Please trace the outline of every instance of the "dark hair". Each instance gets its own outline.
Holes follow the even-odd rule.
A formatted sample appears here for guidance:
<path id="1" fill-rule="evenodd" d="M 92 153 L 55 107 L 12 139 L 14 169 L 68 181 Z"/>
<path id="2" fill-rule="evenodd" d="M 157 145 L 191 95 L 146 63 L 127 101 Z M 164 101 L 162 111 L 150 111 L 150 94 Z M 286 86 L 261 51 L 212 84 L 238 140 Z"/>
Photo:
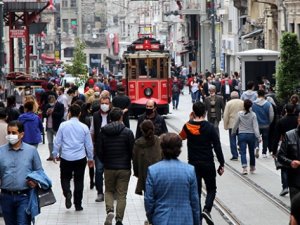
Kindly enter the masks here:
<path id="1" fill-rule="evenodd" d="M 54 86 L 53 83 L 49 82 L 47 85 L 47 89 L 50 90 L 52 90 Z"/>
<path id="2" fill-rule="evenodd" d="M 155 128 L 153 122 L 150 120 L 145 120 L 140 124 L 140 128 L 142 132 L 143 136 L 146 140 L 150 140 L 154 138 L 154 132 Z"/>
<path id="3" fill-rule="evenodd" d="M 174 133 L 165 133 L 160 136 L 161 141 L 160 145 L 165 159 L 169 160 L 172 159 L 177 159 L 181 152 L 182 142 L 182 140 L 179 135 L 178 135 Z"/>
<path id="4" fill-rule="evenodd" d="M 295 110 L 295 105 L 294 105 L 290 103 L 289 103 L 285 106 L 285 110 L 287 114 L 293 114 Z"/>
<path id="5" fill-rule="evenodd" d="M 291 103 L 293 99 L 294 101 L 295 99 L 296 104 L 299 100 L 299 96 L 297 94 L 293 94 L 290 98 Z"/>
<path id="6" fill-rule="evenodd" d="M 10 107 L 15 106 L 16 102 L 16 100 L 15 96 L 11 95 L 12 96 L 8 96 L 7 99 L 7 107 Z"/>
<path id="7" fill-rule="evenodd" d="M 292 214 L 297 222 L 297 224 L 300 224 L 300 212 L 299 214 L 300 210 L 300 193 L 299 193 L 292 199 L 291 208 L 291 216 Z"/>
<path id="8" fill-rule="evenodd" d="M 81 107 L 81 113 L 79 117 L 79 121 L 85 124 L 89 127 L 90 127 L 90 123 L 89 114 L 90 103 L 84 103 L 80 100 L 82 102 L 82 105 L 80 105 Z M 79 100 L 78 100 L 75 103 L 76 105 L 77 103 Z"/>
<path id="9" fill-rule="evenodd" d="M 246 112 L 245 114 L 249 113 L 250 112 L 250 108 L 251 108 L 253 103 L 252 102 L 251 100 L 247 99 L 245 100 L 244 101 L 244 108 Z"/>
<path id="10" fill-rule="evenodd" d="M 77 117 L 79 116 L 81 111 L 81 107 L 77 104 L 73 104 L 69 107 L 69 111 L 71 115 L 71 117 Z"/>
<path id="11" fill-rule="evenodd" d="M 49 95 L 48 98 L 48 102 L 53 99 L 57 100 L 55 99 L 57 98 L 53 95 Z"/>
<path id="12" fill-rule="evenodd" d="M 0 119 L 5 119 L 7 115 L 5 107 L 0 107 Z"/>
<path id="13" fill-rule="evenodd" d="M 195 113 L 196 116 L 201 117 L 205 116 L 206 109 L 204 104 L 201 102 L 197 102 L 195 103 L 194 103 L 192 108 L 194 113 Z"/>
<path id="14" fill-rule="evenodd" d="M 121 109 L 117 107 L 114 107 L 110 110 L 109 115 L 112 122 L 117 121 L 119 121 L 123 115 L 123 113 L 122 109 Z"/>
<path id="15" fill-rule="evenodd" d="M 253 81 L 249 81 L 246 86 L 246 89 L 249 90 L 253 88 L 254 86 L 254 82 Z"/>
<path id="16" fill-rule="evenodd" d="M 14 121 L 11 121 L 8 123 L 8 127 L 18 127 L 18 132 L 20 133 L 24 132 L 24 127 L 22 122 L 21 124 L 21 122 L 17 120 L 12 120 Z"/>
<path id="17" fill-rule="evenodd" d="M 75 85 L 71 88 L 75 91 L 79 90 L 78 89 L 78 86 Z"/>
<path id="18" fill-rule="evenodd" d="M 33 101 L 29 101 L 24 104 L 24 109 L 25 109 L 30 112 L 34 111 L 33 110 L 34 102 Z"/>
<path id="19" fill-rule="evenodd" d="M 82 100 L 79 99 L 77 100 L 72 104 L 76 104 L 80 106 L 81 108 L 84 103 Z"/>
<path id="20" fill-rule="evenodd" d="M 265 95 L 265 91 L 263 90 L 259 90 L 257 91 L 258 97 L 264 97 Z"/>
<path id="21" fill-rule="evenodd" d="M 71 88 L 69 89 L 68 89 L 67 93 L 68 95 L 73 94 L 76 92 Z"/>

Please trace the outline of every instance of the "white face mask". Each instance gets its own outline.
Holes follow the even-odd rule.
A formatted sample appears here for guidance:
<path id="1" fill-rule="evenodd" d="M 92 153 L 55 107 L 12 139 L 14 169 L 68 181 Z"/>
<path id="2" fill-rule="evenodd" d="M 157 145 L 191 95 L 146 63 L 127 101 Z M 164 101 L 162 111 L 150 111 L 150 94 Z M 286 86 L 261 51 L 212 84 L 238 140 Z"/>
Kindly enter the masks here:
<path id="1" fill-rule="evenodd" d="M 30 95 L 32 93 L 29 91 L 25 91 L 26 96 L 27 95 Z"/>
<path id="2" fill-rule="evenodd" d="M 105 112 L 109 111 L 109 105 L 105 104 L 101 104 L 101 106 L 100 106 L 102 111 Z"/>
<path id="3" fill-rule="evenodd" d="M 13 145 L 17 143 L 19 140 L 18 135 L 9 134 L 11 135 L 6 135 L 6 139 L 9 143 Z"/>

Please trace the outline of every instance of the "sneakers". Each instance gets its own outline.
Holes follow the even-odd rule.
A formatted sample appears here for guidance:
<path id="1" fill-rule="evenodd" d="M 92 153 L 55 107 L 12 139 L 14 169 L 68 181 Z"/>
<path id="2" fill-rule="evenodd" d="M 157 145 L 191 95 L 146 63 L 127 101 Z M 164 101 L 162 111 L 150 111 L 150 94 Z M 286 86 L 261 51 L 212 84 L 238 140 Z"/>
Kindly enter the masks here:
<path id="1" fill-rule="evenodd" d="M 214 225 L 214 223 L 211 217 L 210 212 L 206 209 L 204 209 L 202 213 L 203 218 L 205 219 L 207 224 L 210 225 Z"/>
<path id="2" fill-rule="evenodd" d="M 255 157 L 258 158 L 259 158 L 259 148 L 256 148 L 255 151 Z"/>
<path id="3" fill-rule="evenodd" d="M 246 166 L 244 169 L 243 167 L 242 173 L 243 175 L 247 175 L 248 173 Z"/>
<path id="4" fill-rule="evenodd" d="M 75 206 L 75 210 L 78 211 L 82 211 L 83 209 L 84 208 L 80 205 L 81 206 Z"/>
<path id="5" fill-rule="evenodd" d="M 95 184 L 92 180 L 90 183 L 90 189 L 92 190 L 94 188 Z"/>
<path id="6" fill-rule="evenodd" d="M 282 196 L 284 196 L 289 193 L 289 192 L 288 188 L 284 188 L 279 195 Z"/>
<path id="7" fill-rule="evenodd" d="M 95 198 L 95 202 L 103 202 L 104 200 L 104 195 L 102 194 L 98 194 L 96 200 Z"/>
<path id="8" fill-rule="evenodd" d="M 229 160 L 234 161 L 238 161 L 238 158 L 237 157 L 233 157 Z"/>
<path id="9" fill-rule="evenodd" d="M 250 173 L 254 174 L 252 173 L 254 173 L 256 169 L 255 166 L 250 166 Z"/>
<path id="10" fill-rule="evenodd" d="M 113 212 L 109 212 L 106 217 L 104 224 L 105 225 L 112 225 L 112 221 L 114 217 L 114 213 Z"/>
<path id="11" fill-rule="evenodd" d="M 117 220 L 116 225 L 122 225 L 124 224 L 120 221 L 118 221 Z"/>
<path id="12" fill-rule="evenodd" d="M 71 198 L 72 200 L 72 196 L 71 192 L 69 192 L 66 197 L 65 201 L 65 205 L 67 209 L 70 209 L 72 205 Z"/>
<path id="13" fill-rule="evenodd" d="M 144 225 L 150 225 L 150 224 L 148 220 L 145 220 Z"/>

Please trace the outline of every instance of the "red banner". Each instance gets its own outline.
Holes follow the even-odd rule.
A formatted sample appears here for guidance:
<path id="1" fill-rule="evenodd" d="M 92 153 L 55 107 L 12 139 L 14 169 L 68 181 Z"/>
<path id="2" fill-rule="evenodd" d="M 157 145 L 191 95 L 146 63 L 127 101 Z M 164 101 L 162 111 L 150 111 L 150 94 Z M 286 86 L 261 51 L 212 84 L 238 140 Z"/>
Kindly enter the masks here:
<path id="1" fill-rule="evenodd" d="M 119 40 L 118 35 L 116 32 L 114 35 L 114 53 L 116 56 L 119 52 Z"/>
<path id="2" fill-rule="evenodd" d="M 13 30 L 9 30 L 9 37 L 12 38 L 25 38 L 26 34 L 26 29 L 15 29 Z"/>

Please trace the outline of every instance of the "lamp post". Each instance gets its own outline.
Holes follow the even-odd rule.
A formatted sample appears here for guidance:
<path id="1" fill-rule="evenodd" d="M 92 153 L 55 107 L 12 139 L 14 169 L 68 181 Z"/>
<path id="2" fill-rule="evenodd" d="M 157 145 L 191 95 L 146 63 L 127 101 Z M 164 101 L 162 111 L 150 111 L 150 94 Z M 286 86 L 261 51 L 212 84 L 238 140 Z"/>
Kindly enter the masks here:
<path id="1" fill-rule="evenodd" d="M 2 68 L 4 67 L 4 48 L 3 41 L 4 43 L 3 30 L 3 12 L 4 4 L 2 0 L 0 3 L 0 78 L 2 78 L 3 74 Z"/>
<path id="2" fill-rule="evenodd" d="M 215 31 L 215 1 L 213 0 L 211 0 L 210 18 L 211 20 L 211 71 L 212 73 L 216 73 L 216 52 Z"/>

